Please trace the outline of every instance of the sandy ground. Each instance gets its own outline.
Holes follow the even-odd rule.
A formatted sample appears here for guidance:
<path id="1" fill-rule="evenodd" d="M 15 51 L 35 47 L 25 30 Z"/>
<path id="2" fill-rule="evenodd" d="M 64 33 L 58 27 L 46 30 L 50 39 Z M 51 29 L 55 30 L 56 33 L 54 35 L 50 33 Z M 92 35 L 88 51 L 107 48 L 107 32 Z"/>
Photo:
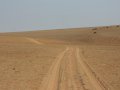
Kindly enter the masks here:
<path id="1" fill-rule="evenodd" d="M 88 28 L 63 30 L 41 31 L 29 32 L 17 33 L 6 33 L 0 34 L 0 90 L 120 90 L 120 35 L 120 26 L 112 26 L 110 27 L 106 27 Z"/>
<path id="2" fill-rule="evenodd" d="M 110 87 L 110 90 L 119 90 L 120 88 L 120 46 L 105 46 L 94 45 L 90 46 L 85 46 L 79 47 L 82 49 L 82 53 L 81 51 L 83 58 L 96 74 L 101 80 L 102 81 L 103 79 L 103 83 L 104 82 L 106 86 Z"/>
<path id="3" fill-rule="evenodd" d="M 81 58 L 81 56 L 79 54 L 79 48 L 68 47 L 58 56 L 57 61 L 58 62 L 55 62 L 49 71 L 48 75 L 44 80 L 41 87 L 40 86 L 40 90 L 107 90 L 107 87 L 104 86 L 103 83 L 101 83 L 93 73 L 92 71 Z"/>
<path id="4" fill-rule="evenodd" d="M 55 60 L 56 56 L 62 51 L 63 51 L 64 47 L 52 45 L 40 45 L 32 42 L 26 41 L 26 43 L 22 42 L 20 43 L 22 44 L 18 43 L 17 44 L 18 40 L 16 43 L 8 42 L 10 43 L 0 43 L 0 90 L 38 90 L 42 81 L 43 77 L 45 77 L 51 65 Z"/>

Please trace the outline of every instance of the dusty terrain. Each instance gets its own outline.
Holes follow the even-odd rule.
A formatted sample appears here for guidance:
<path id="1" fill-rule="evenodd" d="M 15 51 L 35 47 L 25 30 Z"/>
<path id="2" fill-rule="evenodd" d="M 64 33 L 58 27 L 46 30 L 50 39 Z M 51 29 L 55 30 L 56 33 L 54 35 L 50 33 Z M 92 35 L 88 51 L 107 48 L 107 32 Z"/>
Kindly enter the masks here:
<path id="1" fill-rule="evenodd" d="M 0 90 L 120 90 L 120 27 L 119 25 L 117 26 L 111 26 L 91 28 L 81 28 L 61 30 L 51 30 L 27 32 L 11 33 L 1 33 L 0 36 Z"/>

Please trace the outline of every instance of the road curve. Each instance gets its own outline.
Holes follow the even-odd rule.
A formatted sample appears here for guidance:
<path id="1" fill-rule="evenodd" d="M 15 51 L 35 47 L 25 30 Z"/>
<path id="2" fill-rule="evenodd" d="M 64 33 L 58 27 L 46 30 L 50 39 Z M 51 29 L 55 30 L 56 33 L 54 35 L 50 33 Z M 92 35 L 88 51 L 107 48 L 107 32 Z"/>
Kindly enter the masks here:
<path id="1" fill-rule="evenodd" d="M 93 73 L 90 68 L 90 67 L 86 65 L 86 64 L 82 59 L 81 57 L 79 48 L 71 47 L 67 47 L 63 52 L 58 55 L 55 61 L 51 67 L 46 77 L 44 78 L 42 83 L 39 89 L 40 90 L 108 90 L 108 89 L 104 87 L 104 86 L 97 78 Z"/>
<path id="2" fill-rule="evenodd" d="M 70 48 L 66 48 L 63 52 L 58 55 L 55 61 L 51 67 L 48 73 L 47 77 L 45 77 L 42 83 L 42 87 L 41 85 L 40 90 L 57 90 L 56 87 L 57 89 L 57 85 L 56 85 L 58 81 L 59 77 L 58 79 L 59 74 L 59 70 L 61 62 L 62 59 L 65 54 L 69 49 Z"/>

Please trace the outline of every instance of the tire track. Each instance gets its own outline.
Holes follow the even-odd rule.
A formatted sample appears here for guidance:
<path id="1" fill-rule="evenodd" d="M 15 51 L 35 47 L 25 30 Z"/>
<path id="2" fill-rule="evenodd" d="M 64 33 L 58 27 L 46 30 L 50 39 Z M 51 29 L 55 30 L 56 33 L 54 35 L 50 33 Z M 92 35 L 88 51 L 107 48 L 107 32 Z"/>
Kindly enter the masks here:
<path id="1" fill-rule="evenodd" d="M 60 77 L 59 82 L 60 80 L 59 87 L 55 90 L 78 90 L 77 85 L 75 82 L 74 73 L 75 75 L 74 71 L 75 67 L 74 69 L 74 64 L 72 62 L 73 58 L 72 57 L 72 49 L 70 48 L 66 53 L 61 63 L 61 66 L 60 71 L 63 71 L 61 72 L 60 72 L 59 79 Z"/>
<path id="2" fill-rule="evenodd" d="M 79 48 L 71 47 L 67 47 L 56 59 L 52 66 L 51 67 L 47 75 L 43 80 L 42 84 L 39 90 L 109 90 L 104 87 L 104 86 L 97 78 L 93 73 L 89 66 L 82 60 L 82 56 L 80 56 L 80 53 Z"/>
<path id="3" fill-rule="evenodd" d="M 51 67 L 48 73 L 47 77 L 45 77 L 42 83 L 40 90 L 57 90 L 57 87 L 59 83 L 58 82 L 59 77 L 59 73 L 61 61 L 65 54 L 69 49 L 70 48 L 66 48 L 56 59 L 56 61 Z"/>
<path id="4" fill-rule="evenodd" d="M 27 37 L 28 38 L 24 38 L 26 39 L 33 43 L 40 45 L 43 45 L 45 43 L 40 42 L 35 39 Z"/>
<path id="5" fill-rule="evenodd" d="M 82 70 L 83 68 L 83 70 L 87 76 L 89 80 L 89 81 L 92 85 L 94 88 L 93 90 L 109 90 L 104 87 L 104 86 L 97 78 L 93 73 L 88 65 L 84 62 L 79 54 L 80 54 L 80 52 L 79 48 L 76 48 L 76 56 L 78 60 L 81 67 Z"/>

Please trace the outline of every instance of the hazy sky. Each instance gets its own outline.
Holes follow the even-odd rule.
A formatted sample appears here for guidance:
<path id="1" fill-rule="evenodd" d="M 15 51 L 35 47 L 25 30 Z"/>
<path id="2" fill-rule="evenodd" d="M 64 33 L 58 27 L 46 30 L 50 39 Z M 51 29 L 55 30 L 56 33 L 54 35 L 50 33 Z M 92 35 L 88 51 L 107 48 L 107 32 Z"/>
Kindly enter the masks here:
<path id="1" fill-rule="evenodd" d="M 4 32 L 9 31 L 7 32 L 14 31 L 23 31 L 34 30 L 51 29 L 59 28 L 82 27 L 96 26 L 105 25 L 120 24 L 120 0 L 0 0 L 0 32 Z"/>

